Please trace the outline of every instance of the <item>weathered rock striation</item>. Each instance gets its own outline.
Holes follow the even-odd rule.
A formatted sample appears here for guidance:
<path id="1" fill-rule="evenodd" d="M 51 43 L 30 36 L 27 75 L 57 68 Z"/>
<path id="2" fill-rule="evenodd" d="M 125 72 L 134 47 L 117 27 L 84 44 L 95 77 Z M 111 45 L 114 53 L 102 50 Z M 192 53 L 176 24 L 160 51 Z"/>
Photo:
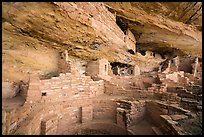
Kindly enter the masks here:
<path id="1" fill-rule="evenodd" d="M 119 135 L 192 135 L 202 134 L 202 18 L 202 2 L 196 2 L 75 2 L 2 2 L 2 9 L 2 81 L 2 134 L 9 135 L 21 134 L 26 135 L 57 135 L 82 135 L 104 134 Z"/>

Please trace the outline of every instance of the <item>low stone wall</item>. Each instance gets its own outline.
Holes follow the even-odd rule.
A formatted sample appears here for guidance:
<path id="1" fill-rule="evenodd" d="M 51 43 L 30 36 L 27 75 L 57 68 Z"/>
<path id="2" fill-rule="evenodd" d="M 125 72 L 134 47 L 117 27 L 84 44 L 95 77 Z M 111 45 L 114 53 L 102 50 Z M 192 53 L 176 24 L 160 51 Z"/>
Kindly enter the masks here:
<path id="1" fill-rule="evenodd" d="M 56 134 L 57 127 L 58 121 L 57 115 L 53 115 L 49 117 L 47 117 L 41 121 L 41 135 L 52 135 Z"/>
<path id="2" fill-rule="evenodd" d="M 41 80 L 40 83 L 40 88 L 42 95 L 42 102 L 53 102 L 60 101 L 67 98 L 73 98 L 71 97 L 77 98 L 81 98 L 81 99 L 85 98 L 94 97 L 100 95 L 104 93 L 104 85 L 103 80 L 95 81 L 94 81 L 88 76 L 75 76 L 70 73 L 65 73 L 67 74 L 60 74 L 60 76 L 58 77 L 54 77 L 50 79 L 46 80 Z"/>
<path id="3" fill-rule="evenodd" d="M 197 85 L 193 85 L 195 86 L 188 86 L 184 88 L 185 87 L 168 87 L 168 93 L 169 91 L 172 95 L 172 93 L 177 94 L 178 98 L 180 98 L 180 100 L 178 100 L 178 103 L 184 108 L 188 110 L 193 110 L 193 111 L 197 110 L 197 106 L 201 105 L 199 103 L 201 102 L 202 98 L 201 93 L 202 95 L 202 90 L 201 86 Z"/>
<path id="4" fill-rule="evenodd" d="M 183 119 L 187 119 L 193 117 L 193 114 L 189 113 L 191 112 L 175 105 L 170 105 L 163 103 L 165 102 L 155 101 L 147 101 L 147 105 L 146 103 L 147 109 L 147 115 L 149 119 L 150 120 L 158 127 L 164 132 L 162 133 L 173 135 L 180 135 L 184 134 L 180 131 L 182 131 L 181 127 L 179 127 L 178 121 Z"/>
<path id="5" fill-rule="evenodd" d="M 156 126 L 160 126 L 161 122 L 161 121 L 160 115 L 164 115 L 181 114 L 186 114 L 190 112 L 190 111 L 184 109 L 175 105 L 169 104 L 163 103 L 165 102 L 157 101 L 147 101 L 146 103 L 146 107 L 149 120 L 153 121 L 154 122 Z"/>
<path id="6" fill-rule="evenodd" d="M 57 134 L 60 134 L 64 132 L 70 132 L 75 125 L 82 123 L 82 107 L 67 107 L 69 108 L 65 108 L 64 111 L 60 112 L 62 113 L 60 117 L 59 118 L 57 130 Z"/>
<path id="7" fill-rule="evenodd" d="M 3 116 L 4 119 L 3 124 L 10 124 L 3 127 L 9 127 L 5 129 L 3 133 L 11 134 L 30 135 L 43 135 L 62 134 L 66 133 L 67 134 L 71 134 L 76 128 L 74 127 L 94 122 L 107 122 L 110 124 L 116 123 L 116 103 L 111 100 L 102 100 L 98 99 L 96 100 L 86 99 L 82 100 L 78 99 L 71 99 L 64 102 L 50 102 L 52 103 L 47 102 L 36 104 L 27 104 L 23 107 L 27 106 L 29 108 L 25 109 L 31 111 L 24 114 L 23 113 L 21 108 L 18 113 L 23 115 L 18 115 L 12 111 L 11 113 L 5 112 Z M 20 119 L 25 118 L 22 120 Z"/>
<path id="8" fill-rule="evenodd" d="M 186 119 L 189 117 L 185 115 L 160 115 L 161 121 L 161 126 L 160 128 L 165 131 L 165 134 L 172 135 L 184 135 L 184 133 L 182 133 L 182 129 L 179 125 L 178 121 L 181 120 Z"/>
<path id="9" fill-rule="evenodd" d="M 117 125 L 123 128 L 128 130 L 131 126 L 133 126 L 142 120 L 143 120 L 146 114 L 146 108 L 145 101 L 140 100 L 138 101 L 133 101 L 121 100 L 117 102 Z"/>
<path id="10" fill-rule="evenodd" d="M 145 101 L 140 100 L 138 101 L 133 101 L 131 104 L 131 110 L 129 114 L 128 113 L 129 117 L 129 120 L 127 124 L 127 128 L 128 127 L 132 126 L 136 124 L 142 120 L 143 120 L 146 114 L 146 105 Z"/>
<path id="11" fill-rule="evenodd" d="M 177 96 L 177 93 L 173 93 L 163 92 L 155 92 L 154 95 L 155 98 L 162 101 L 170 102 L 172 104 L 176 104 L 180 102 L 181 98 Z"/>
<path id="12" fill-rule="evenodd" d="M 108 120 L 114 122 L 112 123 L 116 123 L 116 103 L 114 101 L 108 100 L 94 100 L 93 103 L 93 120 Z"/>
<path id="13" fill-rule="evenodd" d="M 110 95 L 114 95 L 118 93 L 118 87 L 112 84 L 108 81 L 104 81 L 104 85 L 105 89 L 104 93 Z"/>
<path id="14" fill-rule="evenodd" d="M 95 122 L 97 123 L 93 123 L 89 126 L 86 126 L 86 128 L 94 130 L 102 130 L 102 131 L 107 133 L 105 134 L 112 135 L 126 135 L 128 134 L 127 130 L 122 128 L 116 124 L 114 123 L 109 123 L 103 122 L 99 123 Z"/>

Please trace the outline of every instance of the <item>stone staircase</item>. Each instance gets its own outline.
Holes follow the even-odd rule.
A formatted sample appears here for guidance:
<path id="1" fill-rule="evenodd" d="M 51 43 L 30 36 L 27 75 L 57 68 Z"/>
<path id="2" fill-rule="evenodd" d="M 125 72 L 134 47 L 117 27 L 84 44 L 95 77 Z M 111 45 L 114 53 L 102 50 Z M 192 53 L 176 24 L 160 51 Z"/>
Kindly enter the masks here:
<path id="1" fill-rule="evenodd" d="M 183 87 L 179 86 L 171 88 L 170 88 L 166 91 L 171 94 L 175 94 L 179 97 L 181 98 L 179 104 L 181 106 L 186 109 L 194 111 L 198 111 L 202 110 L 202 87 L 198 85 L 191 85 L 193 86 Z"/>

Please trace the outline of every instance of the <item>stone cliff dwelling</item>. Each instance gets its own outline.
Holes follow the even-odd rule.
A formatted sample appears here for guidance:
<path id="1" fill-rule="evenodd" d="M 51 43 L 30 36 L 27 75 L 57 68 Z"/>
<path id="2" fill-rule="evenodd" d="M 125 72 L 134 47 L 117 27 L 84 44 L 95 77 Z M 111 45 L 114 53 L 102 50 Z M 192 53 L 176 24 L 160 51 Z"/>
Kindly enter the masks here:
<path id="1" fill-rule="evenodd" d="M 3 2 L 2 13 L 2 82 L 2 135 L 9 135 L 202 135 L 202 41 L 201 37 L 202 31 L 201 17 L 202 3 L 198 2 L 183 2 L 179 3 L 173 2 L 84 2 L 44 2 L 40 3 L 34 2 Z"/>
<path id="2" fill-rule="evenodd" d="M 129 64 L 126 64 L 118 62 L 112 62 L 110 63 L 112 71 L 113 74 L 122 76 L 122 75 L 124 76 L 127 75 L 125 76 L 130 75 L 139 75 L 140 73 L 139 67 L 136 65 L 133 66 Z"/>
<path id="3" fill-rule="evenodd" d="M 120 18 L 116 16 L 116 22 L 117 24 L 123 32 L 124 38 L 124 42 L 126 43 L 128 50 L 129 53 L 134 54 L 136 50 L 136 40 L 134 34 L 132 33 L 128 27 L 128 24 L 127 23 L 123 23 L 125 22 Z"/>

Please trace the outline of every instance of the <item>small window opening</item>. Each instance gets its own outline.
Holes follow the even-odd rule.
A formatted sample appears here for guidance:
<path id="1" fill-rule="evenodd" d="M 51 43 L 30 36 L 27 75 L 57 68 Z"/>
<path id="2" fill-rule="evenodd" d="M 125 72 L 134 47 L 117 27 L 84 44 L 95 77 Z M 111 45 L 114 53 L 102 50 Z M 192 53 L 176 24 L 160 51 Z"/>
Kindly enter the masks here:
<path id="1" fill-rule="evenodd" d="M 107 65 L 105 65 L 105 71 L 107 71 Z"/>
<path id="2" fill-rule="evenodd" d="M 43 95 L 41 96 L 46 96 L 46 92 L 45 92 L 41 94 Z"/>

